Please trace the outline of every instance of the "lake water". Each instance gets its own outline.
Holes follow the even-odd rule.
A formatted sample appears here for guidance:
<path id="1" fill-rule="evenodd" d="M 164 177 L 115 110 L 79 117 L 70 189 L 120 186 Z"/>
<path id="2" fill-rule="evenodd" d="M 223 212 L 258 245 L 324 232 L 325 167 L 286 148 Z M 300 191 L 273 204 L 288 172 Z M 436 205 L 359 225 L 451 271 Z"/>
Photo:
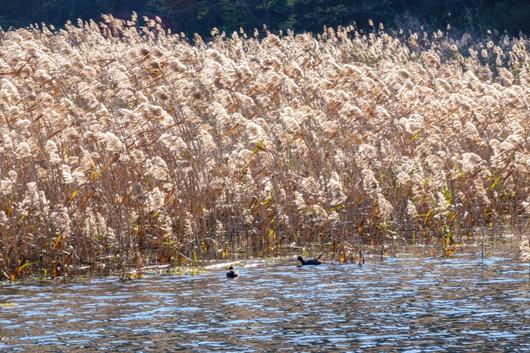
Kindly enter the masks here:
<path id="1" fill-rule="evenodd" d="M 292 261 L 250 262 L 237 266 L 241 276 L 233 281 L 225 278 L 225 270 L 221 269 L 194 276 L 150 275 L 138 280 L 123 283 L 114 278 L 92 279 L 85 282 L 3 283 L 0 288 L 0 352 L 174 352 L 179 351 L 202 352 L 219 351 L 242 352 L 319 352 L 328 351 L 379 352 L 383 351 L 410 352 L 472 351 L 477 352 L 530 352 L 530 298 L 529 265 L 506 255 L 490 256 L 482 261 L 480 256 L 462 255 L 451 258 L 427 257 L 404 254 L 381 261 L 369 259 L 364 266 L 331 264 L 297 269 Z"/>

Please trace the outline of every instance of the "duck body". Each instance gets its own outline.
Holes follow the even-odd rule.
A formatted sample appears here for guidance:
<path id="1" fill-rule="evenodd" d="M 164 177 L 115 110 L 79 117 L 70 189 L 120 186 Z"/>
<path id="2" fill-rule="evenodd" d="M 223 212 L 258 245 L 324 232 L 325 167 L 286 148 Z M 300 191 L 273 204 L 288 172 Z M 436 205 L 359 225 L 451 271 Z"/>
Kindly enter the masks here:
<path id="1" fill-rule="evenodd" d="M 298 256 L 298 261 L 300 261 L 302 267 L 303 266 L 309 265 L 311 266 L 320 265 L 322 262 L 317 259 L 305 260 L 301 257 L 303 256 Z"/>
<path id="2" fill-rule="evenodd" d="M 227 272 L 226 277 L 229 278 L 233 279 L 234 278 L 238 277 L 238 273 L 235 272 L 232 266 L 229 267 L 229 272 Z"/>

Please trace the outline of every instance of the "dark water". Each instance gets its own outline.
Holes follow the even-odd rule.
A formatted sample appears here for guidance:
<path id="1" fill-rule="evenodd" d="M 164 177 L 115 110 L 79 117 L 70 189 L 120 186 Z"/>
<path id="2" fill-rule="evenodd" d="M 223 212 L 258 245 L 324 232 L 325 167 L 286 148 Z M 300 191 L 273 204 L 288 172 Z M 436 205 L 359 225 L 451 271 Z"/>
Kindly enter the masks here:
<path id="1" fill-rule="evenodd" d="M 450 259 L 408 257 L 388 258 L 383 262 L 368 262 L 361 268 L 356 265 L 328 265 L 299 269 L 288 263 L 240 267 L 240 279 L 226 280 L 224 269 L 195 276 L 156 275 L 122 284 L 114 278 L 92 280 L 86 283 L 4 284 L 0 286 L 0 352 L 172 352 L 179 351 L 202 352 L 219 351 L 242 352 L 314 352 L 332 351 L 377 352 L 385 351 L 410 352 L 472 351 L 477 352 L 530 352 L 530 320 L 529 265 L 506 257 L 488 257 L 483 264 L 479 258 L 465 255 Z"/>

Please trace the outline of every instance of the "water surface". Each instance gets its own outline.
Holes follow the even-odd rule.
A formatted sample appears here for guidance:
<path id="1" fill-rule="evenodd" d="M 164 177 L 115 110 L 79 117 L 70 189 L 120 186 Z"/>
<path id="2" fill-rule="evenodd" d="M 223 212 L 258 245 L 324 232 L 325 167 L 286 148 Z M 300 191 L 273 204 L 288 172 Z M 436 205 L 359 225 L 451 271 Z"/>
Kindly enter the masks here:
<path id="1" fill-rule="evenodd" d="M 168 352 L 185 351 L 202 352 L 219 351 L 242 352 L 311 352 L 334 351 L 367 352 L 438 352 L 445 351 L 530 352 L 530 321 L 529 266 L 509 257 L 497 256 L 482 259 L 469 255 L 446 259 L 417 257 L 409 255 L 368 262 L 363 266 L 330 264 L 298 269 L 291 263 L 240 266 L 240 277 L 234 280 L 226 279 L 224 269 L 195 276 L 153 275 L 123 284 L 114 278 L 94 279 L 86 282 L 17 284 L 4 283 L 0 288 L 0 352 Z"/>

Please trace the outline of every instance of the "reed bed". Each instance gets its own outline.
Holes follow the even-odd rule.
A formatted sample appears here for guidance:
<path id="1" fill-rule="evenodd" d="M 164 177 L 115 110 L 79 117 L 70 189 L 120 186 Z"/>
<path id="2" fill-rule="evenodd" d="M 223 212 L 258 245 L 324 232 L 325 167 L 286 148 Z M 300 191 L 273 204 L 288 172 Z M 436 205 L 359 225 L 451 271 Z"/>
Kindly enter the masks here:
<path id="1" fill-rule="evenodd" d="M 482 42 L 467 35 L 455 38 L 445 32 L 423 33 L 387 33 L 381 28 L 364 33 L 354 27 L 326 28 L 322 34 L 269 33 L 265 30 L 227 35 L 214 29 L 208 42 L 197 36 L 192 39 L 165 30 L 158 19 L 137 20 L 135 15 L 129 22 L 104 15 L 102 23 L 80 21 L 58 30 L 46 25 L 0 33 L 0 275 L 11 279 L 39 271 L 54 276 L 82 267 L 102 272 L 159 263 L 182 263 L 214 258 L 229 258 L 241 250 L 250 256 L 274 255 L 287 245 L 319 242 L 341 259 L 359 244 L 383 244 L 390 239 L 428 237 L 442 240 L 447 251 L 455 244 L 454 235 L 471 233 L 474 227 L 501 225 L 526 218 L 530 211 L 530 41 L 526 38 L 488 36 Z"/>

